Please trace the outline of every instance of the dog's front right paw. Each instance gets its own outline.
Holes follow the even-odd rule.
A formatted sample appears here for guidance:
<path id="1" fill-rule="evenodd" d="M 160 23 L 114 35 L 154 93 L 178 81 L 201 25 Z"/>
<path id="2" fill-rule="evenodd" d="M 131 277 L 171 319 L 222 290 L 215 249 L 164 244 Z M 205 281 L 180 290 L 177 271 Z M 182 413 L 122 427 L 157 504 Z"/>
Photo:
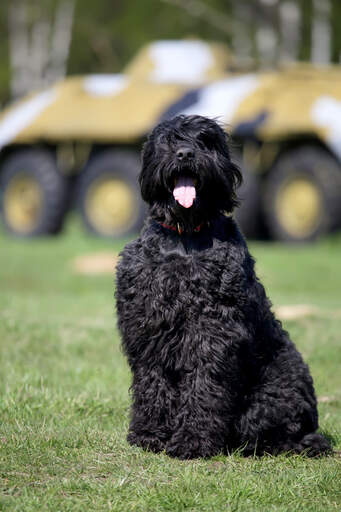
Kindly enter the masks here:
<path id="1" fill-rule="evenodd" d="M 202 458 L 206 458 L 211 457 L 220 453 L 221 449 L 212 442 L 209 437 L 202 437 L 192 433 L 186 432 L 186 433 L 175 435 L 167 445 L 166 450 L 166 454 L 170 456 L 185 460 L 187 459 Z"/>
<path id="2" fill-rule="evenodd" d="M 127 440 L 131 445 L 135 445 L 144 449 L 148 451 L 151 451 L 155 453 L 159 453 L 165 449 L 165 441 L 160 440 L 158 437 L 146 433 L 138 434 L 134 433 L 136 432 L 129 432 L 128 437 L 127 435 Z"/>

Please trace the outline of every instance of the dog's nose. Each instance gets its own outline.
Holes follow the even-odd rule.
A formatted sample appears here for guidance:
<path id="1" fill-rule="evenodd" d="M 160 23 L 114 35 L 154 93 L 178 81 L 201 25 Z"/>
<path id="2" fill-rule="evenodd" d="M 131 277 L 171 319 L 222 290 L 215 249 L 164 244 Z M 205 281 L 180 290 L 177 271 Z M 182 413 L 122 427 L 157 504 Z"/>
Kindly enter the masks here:
<path id="1" fill-rule="evenodd" d="M 182 147 L 177 150 L 176 155 L 178 160 L 192 159 L 194 156 L 194 152 L 191 148 L 187 147 Z"/>

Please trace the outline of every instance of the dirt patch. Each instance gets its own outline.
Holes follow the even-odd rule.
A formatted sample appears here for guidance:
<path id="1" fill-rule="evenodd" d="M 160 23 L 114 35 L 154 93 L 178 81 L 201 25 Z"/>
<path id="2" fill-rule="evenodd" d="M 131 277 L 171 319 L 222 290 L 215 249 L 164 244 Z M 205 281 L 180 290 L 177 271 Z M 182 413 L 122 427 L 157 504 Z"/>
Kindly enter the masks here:
<path id="1" fill-rule="evenodd" d="M 336 399 L 334 397 L 326 396 L 321 396 L 319 397 L 318 398 L 318 402 L 321 403 L 327 403 L 332 402 Z"/>
<path id="2" fill-rule="evenodd" d="M 314 316 L 319 315 L 320 311 L 316 306 L 309 305 L 305 304 L 300 304 L 296 305 L 287 305 L 276 307 L 275 311 L 279 318 L 283 320 L 290 320 L 310 316 Z"/>
<path id="3" fill-rule="evenodd" d="M 77 257 L 73 260 L 71 265 L 74 272 L 81 274 L 90 275 L 109 274 L 113 274 L 117 265 L 118 257 L 117 253 L 107 252 L 99 252 L 97 253 L 93 253 L 80 256 Z"/>
<path id="4" fill-rule="evenodd" d="M 341 310 L 331 310 L 321 309 L 314 305 L 300 304 L 296 305 L 285 305 L 275 308 L 275 314 L 282 320 L 293 320 L 306 317 L 333 318 L 341 318 Z"/>

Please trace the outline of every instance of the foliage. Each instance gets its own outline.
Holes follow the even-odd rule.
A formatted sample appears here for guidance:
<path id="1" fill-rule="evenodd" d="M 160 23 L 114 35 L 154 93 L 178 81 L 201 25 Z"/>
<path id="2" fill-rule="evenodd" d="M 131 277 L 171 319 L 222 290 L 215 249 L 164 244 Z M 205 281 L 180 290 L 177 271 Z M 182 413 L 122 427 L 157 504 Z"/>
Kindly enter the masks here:
<path id="1" fill-rule="evenodd" d="M 221 15 L 224 20 L 232 19 L 228 27 L 219 29 L 211 23 L 205 13 L 200 13 L 200 8 L 190 10 L 180 7 L 170 0 L 132 0 L 126 3 L 122 0 L 94 2 L 90 0 L 79 0 L 77 4 L 68 72 L 72 74 L 82 73 L 119 72 L 141 45 L 153 39 L 166 38 L 181 38 L 191 36 L 214 40 L 220 40 L 231 45 L 233 37 L 232 27 L 236 20 L 236 6 L 244 7 L 249 13 L 248 20 L 244 17 L 238 21 L 246 27 L 249 34 L 254 34 L 257 27 L 264 24 L 278 32 L 278 12 L 272 5 L 280 5 L 283 0 L 271 2 L 260 0 L 197 0 L 198 6 L 203 5 Z M 2 36 L 0 51 L 0 98 L 2 102 L 9 99 L 9 67 L 7 26 L 8 8 L 13 0 L 2 0 L 0 7 L 0 28 Z M 311 34 L 313 19 L 312 0 L 296 0 L 303 16 L 300 31 L 300 40 L 299 57 L 306 60 L 310 58 Z M 332 59 L 335 63 L 340 61 L 341 41 L 340 29 L 341 17 L 341 8 L 339 0 L 330 0 L 331 4 L 330 18 L 332 34 Z M 59 0 L 45 0 L 44 5 L 52 15 Z M 35 16 L 41 5 L 38 0 L 26 0 Z"/>
<path id="2" fill-rule="evenodd" d="M 99 251 L 118 251 L 124 244 L 86 237 L 72 220 L 65 234 L 57 238 L 28 241 L 10 239 L 0 233 L 0 356 L 1 364 L 0 387 L 0 510 L 21 511 L 59 510 L 68 511 L 86 510 L 145 511 L 284 511 L 339 511 L 341 507 L 340 469 L 341 459 L 337 456 L 315 460 L 298 457 L 265 457 L 261 459 L 219 456 L 212 459 L 183 462 L 130 447 L 125 440 L 128 420 L 130 375 L 119 345 L 119 339 L 115 324 L 112 275 L 97 276 L 76 274 L 71 263 L 76 256 Z M 320 421 L 322 429 L 334 439 L 334 448 L 340 450 L 341 394 L 339 337 L 341 270 L 339 262 L 341 238 L 335 236 L 313 246 L 296 247 L 262 243 L 252 244 L 251 251 L 258 260 L 258 271 L 276 305 L 303 303 L 314 304 L 318 309 L 309 316 L 287 321 L 285 325 L 310 365 L 320 400 Z"/>

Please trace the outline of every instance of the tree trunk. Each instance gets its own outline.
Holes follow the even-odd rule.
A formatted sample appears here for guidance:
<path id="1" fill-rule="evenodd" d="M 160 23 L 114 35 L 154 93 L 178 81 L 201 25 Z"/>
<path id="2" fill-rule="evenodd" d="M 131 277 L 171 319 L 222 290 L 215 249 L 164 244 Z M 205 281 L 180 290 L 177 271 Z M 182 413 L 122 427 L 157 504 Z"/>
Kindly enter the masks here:
<path id="1" fill-rule="evenodd" d="M 312 63 L 320 64 L 326 64 L 330 62 L 331 52 L 331 31 L 330 8 L 330 0 L 314 0 L 313 5 L 312 39 L 311 56 Z"/>
<path id="2" fill-rule="evenodd" d="M 12 96 L 15 98 L 25 93 L 30 85 L 31 79 L 29 65 L 29 50 L 28 16 L 27 3 L 23 0 L 15 0 L 9 7 L 8 14 L 9 40 L 9 46 L 11 69 L 11 81 L 10 85 Z"/>
<path id="3" fill-rule="evenodd" d="M 13 0 L 8 11 L 9 42 L 10 50 L 11 80 L 11 94 L 13 98 L 19 97 L 32 90 L 44 87 L 65 76 L 66 70 L 66 65 L 69 53 L 75 4 L 75 0 L 60 0 L 56 8 L 54 23 L 51 23 L 47 3 L 41 4 L 39 0 L 34 0 L 34 9 L 29 10 L 28 5 L 32 6 L 32 1 L 24 0 Z"/>
<path id="4" fill-rule="evenodd" d="M 47 71 L 47 78 L 50 83 L 65 76 L 66 72 L 66 66 L 70 48 L 72 32 L 72 27 L 74 14 L 75 0 L 62 0 L 59 4 L 56 12 L 54 28 L 52 36 L 50 65 Z"/>
<path id="5" fill-rule="evenodd" d="M 290 0 L 286 0 L 280 4 L 279 10 L 280 20 L 280 34 L 281 38 L 280 53 L 280 60 L 284 62 L 296 61 L 299 55 L 300 41 L 301 43 L 300 36 L 301 14 L 300 8 L 297 5 L 296 1 Z"/>

